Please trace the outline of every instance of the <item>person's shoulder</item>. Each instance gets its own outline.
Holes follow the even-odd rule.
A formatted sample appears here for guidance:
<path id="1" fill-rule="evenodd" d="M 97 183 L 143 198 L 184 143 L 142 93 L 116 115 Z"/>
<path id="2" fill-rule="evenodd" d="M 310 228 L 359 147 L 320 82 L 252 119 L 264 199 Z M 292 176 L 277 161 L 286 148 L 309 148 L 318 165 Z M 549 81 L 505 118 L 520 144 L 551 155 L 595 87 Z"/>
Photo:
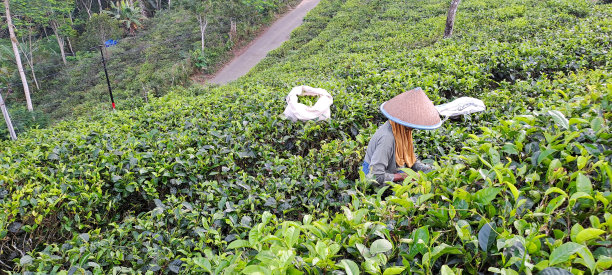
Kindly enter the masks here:
<path id="1" fill-rule="evenodd" d="M 379 137 L 380 142 L 388 142 L 393 141 L 394 143 L 394 139 L 393 132 L 391 126 L 389 122 L 387 122 L 381 126 L 377 131 L 378 139 Z"/>

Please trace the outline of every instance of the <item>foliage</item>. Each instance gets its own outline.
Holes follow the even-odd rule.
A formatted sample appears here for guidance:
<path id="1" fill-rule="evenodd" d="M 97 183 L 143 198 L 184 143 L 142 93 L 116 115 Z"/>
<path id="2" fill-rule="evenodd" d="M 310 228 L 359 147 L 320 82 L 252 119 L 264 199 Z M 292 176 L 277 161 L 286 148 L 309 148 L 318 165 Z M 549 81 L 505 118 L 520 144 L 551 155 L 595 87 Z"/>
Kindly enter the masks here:
<path id="1" fill-rule="evenodd" d="M 148 96 L 160 96 L 166 93 L 169 88 L 175 85 L 189 85 L 189 78 L 197 68 L 206 73 L 213 73 L 216 67 L 231 56 L 232 46 L 242 46 L 251 39 L 261 27 L 274 18 L 274 14 L 253 15 L 251 10 L 239 1 L 228 1 L 215 10 L 216 21 L 208 26 L 206 48 L 203 53 L 197 52 L 199 39 L 199 30 L 196 18 L 185 11 L 175 2 L 172 10 L 157 10 L 154 18 L 140 20 L 142 25 L 132 36 L 124 37 L 124 32 L 116 27 L 121 23 L 109 17 L 110 11 L 92 15 L 92 19 L 74 20 L 74 28 L 79 35 L 71 38 L 76 54 L 67 57 L 68 65 L 61 64 L 58 42 L 52 39 L 54 44 L 48 43 L 50 39 L 41 37 L 43 33 L 41 29 L 34 28 L 34 45 L 40 45 L 41 50 L 34 54 L 35 70 L 41 84 L 41 90 L 32 94 L 35 108 L 40 108 L 50 119 L 52 123 L 68 118 L 90 115 L 108 111 L 108 93 L 98 47 L 93 47 L 105 39 L 114 39 L 119 41 L 118 45 L 106 49 L 105 53 L 107 60 L 111 82 L 119 108 L 140 106 Z M 17 16 L 23 23 L 30 15 L 47 16 L 42 3 L 19 0 L 16 6 Z M 9 81 L 14 89 L 18 89 L 19 77 L 14 66 L 10 61 L 0 58 L 0 67 L 8 67 L 10 74 Z M 230 22 L 232 18 L 237 24 L 237 32 L 234 41 L 229 41 Z M 23 99 L 20 92 L 18 97 L 7 102 L 12 108 L 22 104 Z M 8 39 L 0 39 L 0 50 L 4 52 L 5 42 L 8 53 L 12 53 Z M 296 0 L 284 0 L 276 3 L 275 10 L 282 11 L 281 5 L 295 3 Z M 108 1 L 102 1 L 103 7 L 112 7 Z M 48 22 L 41 19 L 38 27 Z M 114 5 L 118 8 L 122 7 L 120 3 Z M 135 16 L 141 16 L 134 12 L 130 12 Z"/>
<path id="2" fill-rule="evenodd" d="M 43 112 L 39 110 L 35 110 L 32 112 L 28 111 L 26 107 L 23 106 L 18 108 L 13 109 L 9 109 L 9 113 L 15 132 L 18 134 L 26 133 L 29 129 L 36 128 L 44 128 L 48 126 L 49 120 L 47 116 Z M 9 133 L 7 127 L 0 127 L 0 138 L 9 140 Z M 5 122 L 3 116 L 0 122 L 3 126 Z"/>
<path id="3" fill-rule="evenodd" d="M 140 27 L 142 26 L 141 20 L 142 16 L 140 8 L 135 6 L 131 3 L 125 0 L 121 0 L 116 3 L 111 2 L 111 11 L 104 11 L 108 14 L 111 15 L 122 23 L 126 29 L 128 31 L 132 34 Z"/>
<path id="4" fill-rule="evenodd" d="M 79 38 L 79 46 L 82 51 L 88 51 L 97 46 L 101 45 L 109 39 L 117 39 L 122 38 L 124 34 L 117 21 L 112 19 L 109 15 L 105 13 L 93 14 L 91 19 L 87 21 L 84 31 Z"/>
<path id="5" fill-rule="evenodd" d="M 574 1 L 517 1 L 483 0 L 462 2 L 452 39 L 441 40 L 447 1 L 330 0 L 321 2 L 291 39 L 247 76 L 228 86 L 178 89 L 139 108 L 59 124 L 50 129 L 34 130 L 17 143 L 0 142 L 0 208 L 0 260 L 13 272 L 174 273 L 313 274 L 317 273 L 376 274 L 465 274 L 486 273 L 521 274 L 568 272 L 575 274 L 597 274 L 612 267 L 610 248 L 612 223 L 610 103 L 612 99 L 610 63 L 611 5 L 587 5 L 585 14 L 573 12 Z M 418 155 L 436 168 L 428 174 L 408 172 L 406 181 L 379 186 L 358 171 L 370 136 L 384 120 L 377 107 L 400 92 L 420 85 L 437 104 L 462 96 L 478 97 L 485 102 L 488 111 L 445 122 L 439 130 L 414 132 Z M 281 119 L 285 96 L 291 87 L 304 84 L 324 88 L 334 96 L 331 121 L 294 123 Z"/>

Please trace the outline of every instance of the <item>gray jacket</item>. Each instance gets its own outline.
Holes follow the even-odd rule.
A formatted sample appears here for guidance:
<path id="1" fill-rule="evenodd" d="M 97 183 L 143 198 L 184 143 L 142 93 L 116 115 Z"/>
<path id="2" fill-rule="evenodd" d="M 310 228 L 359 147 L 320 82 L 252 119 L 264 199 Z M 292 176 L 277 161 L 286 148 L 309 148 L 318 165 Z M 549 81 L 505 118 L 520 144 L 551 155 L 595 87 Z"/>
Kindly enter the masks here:
<path id="1" fill-rule="evenodd" d="M 374 175 L 377 182 L 382 184 L 387 181 L 393 181 L 394 177 L 394 174 L 399 173 L 395 159 L 395 140 L 390 123 L 388 121 L 378 128 L 368 144 L 364 161 L 369 164 L 369 174 Z"/>

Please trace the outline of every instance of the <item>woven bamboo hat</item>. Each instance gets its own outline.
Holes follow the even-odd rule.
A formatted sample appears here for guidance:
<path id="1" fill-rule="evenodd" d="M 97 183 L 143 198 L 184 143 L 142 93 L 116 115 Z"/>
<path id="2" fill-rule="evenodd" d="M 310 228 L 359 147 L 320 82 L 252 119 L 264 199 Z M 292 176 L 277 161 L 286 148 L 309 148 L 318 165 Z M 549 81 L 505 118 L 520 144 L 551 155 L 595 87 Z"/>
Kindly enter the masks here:
<path id="1" fill-rule="evenodd" d="M 437 111 L 434 107 L 433 103 L 427 96 L 421 88 L 415 88 L 415 89 L 408 91 L 396 96 L 390 100 L 384 103 L 380 107 L 381 111 L 387 118 L 396 123 L 410 128 L 426 130 L 432 130 L 441 126 L 442 122 Z"/>

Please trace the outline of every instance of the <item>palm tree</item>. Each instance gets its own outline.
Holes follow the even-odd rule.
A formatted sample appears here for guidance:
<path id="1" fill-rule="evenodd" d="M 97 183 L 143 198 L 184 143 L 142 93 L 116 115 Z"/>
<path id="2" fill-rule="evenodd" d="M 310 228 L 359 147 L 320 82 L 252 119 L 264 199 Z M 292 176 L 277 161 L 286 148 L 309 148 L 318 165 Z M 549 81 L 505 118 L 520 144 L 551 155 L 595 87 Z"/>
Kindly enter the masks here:
<path id="1" fill-rule="evenodd" d="M 142 25 L 140 21 L 142 14 L 140 8 L 133 5 L 130 2 L 123 0 L 117 1 L 117 3 L 111 2 L 111 11 L 104 11 L 116 19 L 119 20 L 132 35 L 136 29 Z"/>

